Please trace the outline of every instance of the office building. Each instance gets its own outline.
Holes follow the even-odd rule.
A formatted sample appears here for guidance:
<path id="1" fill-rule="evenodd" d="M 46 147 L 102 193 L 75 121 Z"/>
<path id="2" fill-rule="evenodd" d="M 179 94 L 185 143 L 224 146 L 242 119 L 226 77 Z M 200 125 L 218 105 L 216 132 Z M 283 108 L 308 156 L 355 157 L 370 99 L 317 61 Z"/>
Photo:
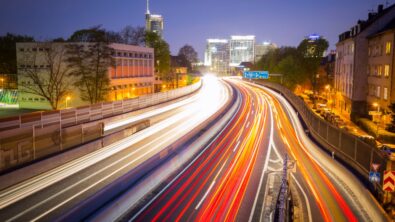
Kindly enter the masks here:
<path id="1" fill-rule="evenodd" d="M 209 68 L 210 71 L 213 72 L 220 74 L 228 74 L 229 72 L 229 41 L 226 39 L 208 39 L 205 54 L 205 60 L 204 65 Z"/>
<path id="2" fill-rule="evenodd" d="M 109 46 L 112 51 L 112 56 L 114 60 L 114 66 L 108 67 L 108 75 L 110 82 L 110 89 L 105 99 L 110 101 L 131 98 L 146 94 L 153 93 L 154 73 L 154 50 L 150 48 L 121 44 L 110 44 Z M 16 43 L 17 54 L 18 94 L 19 108 L 40 109 L 52 109 L 47 99 L 34 94 L 25 92 L 26 87 L 37 85 L 34 80 L 29 77 L 29 73 L 35 73 L 36 76 L 43 76 L 42 81 L 48 76 L 50 71 L 54 72 L 54 68 L 48 63 L 48 52 L 62 52 L 62 54 L 58 53 L 54 59 L 56 64 L 60 67 L 68 67 L 67 59 L 69 54 L 65 53 L 68 44 L 77 44 L 75 43 Z M 71 88 L 68 95 L 69 101 L 62 100 L 58 108 L 75 107 L 89 104 L 89 102 L 81 100 L 81 94 L 78 88 L 74 86 L 74 79 L 68 75 L 64 83 L 69 83 Z M 82 45 L 92 43 L 76 43 Z"/>
<path id="3" fill-rule="evenodd" d="M 232 67 L 236 67 L 240 65 L 240 63 L 245 62 L 254 62 L 255 56 L 255 36 L 231 36 L 229 43 L 229 66 Z"/>
<path id="4" fill-rule="evenodd" d="M 156 33 L 160 36 L 163 36 L 164 22 L 163 16 L 161 15 L 155 14 L 151 14 L 149 8 L 149 0 L 147 0 L 147 8 L 145 16 L 146 22 L 146 31 L 148 31 Z"/>

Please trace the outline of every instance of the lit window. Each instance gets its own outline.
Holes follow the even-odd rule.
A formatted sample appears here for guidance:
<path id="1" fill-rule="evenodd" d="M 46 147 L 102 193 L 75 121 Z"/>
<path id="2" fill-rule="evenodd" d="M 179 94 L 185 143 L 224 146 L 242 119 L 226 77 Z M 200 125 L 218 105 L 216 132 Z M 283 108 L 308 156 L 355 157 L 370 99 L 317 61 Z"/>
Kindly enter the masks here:
<path id="1" fill-rule="evenodd" d="M 390 66 L 389 65 L 385 65 L 384 72 L 384 76 L 387 77 L 389 76 L 390 68 Z"/>
<path id="2" fill-rule="evenodd" d="M 376 95 L 376 97 L 380 98 L 380 94 L 381 88 L 380 86 L 377 86 Z"/>
<path id="3" fill-rule="evenodd" d="M 381 76 L 382 74 L 382 70 L 383 72 L 382 67 L 380 64 L 378 67 L 378 76 Z"/>
<path id="4" fill-rule="evenodd" d="M 384 87 L 383 95 L 383 99 L 386 100 L 388 99 L 388 88 Z"/>
<path id="5" fill-rule="evenodd" d="M 386 53 L 387 55 L 391 53 L 391 42 L 386 42 Z"/>

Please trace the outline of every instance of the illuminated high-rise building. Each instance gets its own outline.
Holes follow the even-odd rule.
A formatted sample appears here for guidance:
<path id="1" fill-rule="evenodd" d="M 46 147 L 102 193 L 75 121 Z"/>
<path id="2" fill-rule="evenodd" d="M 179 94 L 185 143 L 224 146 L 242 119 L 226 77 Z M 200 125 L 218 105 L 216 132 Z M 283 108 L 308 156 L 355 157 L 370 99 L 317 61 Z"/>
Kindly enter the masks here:
<path id="1" fill-rule="evenodd" d="M 240 65 L 240 63 L 245 62 L 254 62 L 255 52 L 255 36 L 250 35 L 252 36 L 231 36 L 231 38 L 229 42 L 229 51 L 230 57 L 229 66 L 234 67 L 236 67 Z"/>
<path id="2" fill-rule="evenodd" d="M 152 14 L 150 13 L 149 6 L 149 0 L 147 0 L 146 20 L 146 31 L 149 31 L 157 33 L 160 36 L 164 35 L 163 34 L 164 24 L 164 20 L 162 15 Z"/>
<path id="3" fill-rule="evenodd" d="M 220 74 L 227 74 L 229 71 L 229 41 L 226 39 L 208 39 L 205 54 L 205 66 L 209 67 L 210 71 Z"/>

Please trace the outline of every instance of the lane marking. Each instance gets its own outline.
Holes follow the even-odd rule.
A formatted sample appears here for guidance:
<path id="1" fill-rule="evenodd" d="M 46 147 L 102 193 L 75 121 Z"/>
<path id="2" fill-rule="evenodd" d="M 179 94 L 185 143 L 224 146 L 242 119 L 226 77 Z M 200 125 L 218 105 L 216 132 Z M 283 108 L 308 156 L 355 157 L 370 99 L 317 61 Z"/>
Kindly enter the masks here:
<path id="1" fill-rule="evenodd" d="M 130 219 L 128 220 L 129 222 L 134 220 L 145 210 L 161 195 L 174 183 L 177 179 L 195 163 L 203 154 L 220 136 L 227 128 L 230 124 L 235 118 L 241 107 L 241 95 L 240 91 L 237 91 L 239 103 L 237 108 L 232 117 L 225 126 L 205 148 L 187 165 L 175 178 L 171 181 L 155 196 L 143 207 Z"/>
<path id="2" fill-rule="evenodd" d="M 199 202 L 197 206 L 196 205 L 195 210 L 197 210 L 206 198 L 209 193 L 213 187 L 219 175 L 222 171 L 225 165 L 228 161 L 228 158 L 223 164 L 218 172 L 214 178 L 214 179 L 208 190 L 206 192 L 203 197 Z"/>
<path id="3" fill-rule="evenodd" d="M 240 144 L 240 140 L 239 140 L 236 145 L 234 149 L 233 148 L 233 152 L 235 152 L 239 146 Z"/>
<path id="4" fill-rule="evenodd" d="M 310 222 L 314 221 L 312 219 L 312 215 L 311 211 L 310 204 L 309 200 L 304 190 L 297 179 L 296 178 L 292 172 L 291 171 L 291 176 L 296 183 L 299 188 L 301 191 L 304 197 L 307 207 L 308 214 L 309 220 Z"/>
<path id="5" fill-rule="evenodd" d="M 198 210 L 200 206 L 206 198 L 209 193 L 213 187 L 215 183 L 215 181 L 213 181 L 208 189 L 201 200 L 200 200 L 198 204 L 195 208 L 195 210 Z"/>
<path id="6" fill-rule="evenodd" d="M 256 193 L 253 205 L 248 222 L 250 222 L 252 221 L 256 206 L 258 200 L 259 192 L 261 188 L 263 183 L 263 179 L 268 166 L 269 158 L 270 160 L 271 150 L 273 149 L 271 149 L 273 142 L 273 129 L 274 131 L 273 122 L 273 112 L 271 107 L 269 104 L 270 116 L 270 120 L 271 124 L 270 129 L 270 139 L 268 147 L 268 152 L 265 161 L 263 170 L 261 176 L 260 180 Z M 263 99 L 267 102 L 266 98 Z"/>

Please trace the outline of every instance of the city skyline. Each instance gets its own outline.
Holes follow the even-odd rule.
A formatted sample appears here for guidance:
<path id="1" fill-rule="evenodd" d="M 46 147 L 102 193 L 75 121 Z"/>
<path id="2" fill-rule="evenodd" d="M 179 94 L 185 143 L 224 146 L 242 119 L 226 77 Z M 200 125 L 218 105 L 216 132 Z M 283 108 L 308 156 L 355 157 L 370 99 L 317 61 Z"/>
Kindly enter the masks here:
<path id="1" fill-rule="evenodd" d="M 366 19 L 368 11 L 377 9 L 377 4 L 385 4 L 386 1 L 376 0 L 356 0 L 344 2 L 339 0 L 321 2 L 309 0 L 296 3 L 289 0 L 280 5 L 272 1 L 264 2 L 256 0 L 252 0 L 245 4 L 237 4 L 236 0 L 226 1 L 218 1 L 214 3 L 208 0 L 187 3 L 180 0 L 172 0 L 168 2 L 150 1 L 150 7 L 153 12 L 163 15 L 166 23 L 164 37 L 169 43 L 173 54 L 177 53 L 179 48 L 186 44 L 193 44 L 199 54 L 199 58 L 203 60 L 206 38 L 223 38 L 230 35 L 253 35 L 257 36 L 257 42 L 270 41 L 282 46 L 288 45 L 295 46 L 308 34 L 317 33 L 327 38 L 330 43 L 330 49 L 334 49 L 339 34 L 349 29 L 359 19 Z M 33 2 L 22 0 L 17 2 L 9 2 L 0 9 L 0 35 L 8 32 L 20 34 L 32 35 L 39 40 L 45 40 L 58 37 L 69 37 L 75 30 L 100 25 L 109 30 L 118 31 L 127 25 L 138 26 L 145 26 L 144 17 L 146 9 L 146 0 L 136 2 L 121 0 L 111 4 L 112 10 L 108 10 L 111 3 L 105 0 L 95 1 L 89 0 L 82 3 L 72 0 L 67 2 L 43 0 Z M 287 29 L 287 35 L 283 35 L 285 30 L 276 28 L 278 25 Z M 21 1 L 27 7 L 19 8 Z M 236 12 L 240 15 L 234 17 L 235 13 L 222 13 L 224 12 Z M 181 32 L 183 39 L 177 30 L 186 30 Z M 393 1 L 387 1 L 390 5 Z M 94 4 L 94 10 L 90 7 Z"/>

